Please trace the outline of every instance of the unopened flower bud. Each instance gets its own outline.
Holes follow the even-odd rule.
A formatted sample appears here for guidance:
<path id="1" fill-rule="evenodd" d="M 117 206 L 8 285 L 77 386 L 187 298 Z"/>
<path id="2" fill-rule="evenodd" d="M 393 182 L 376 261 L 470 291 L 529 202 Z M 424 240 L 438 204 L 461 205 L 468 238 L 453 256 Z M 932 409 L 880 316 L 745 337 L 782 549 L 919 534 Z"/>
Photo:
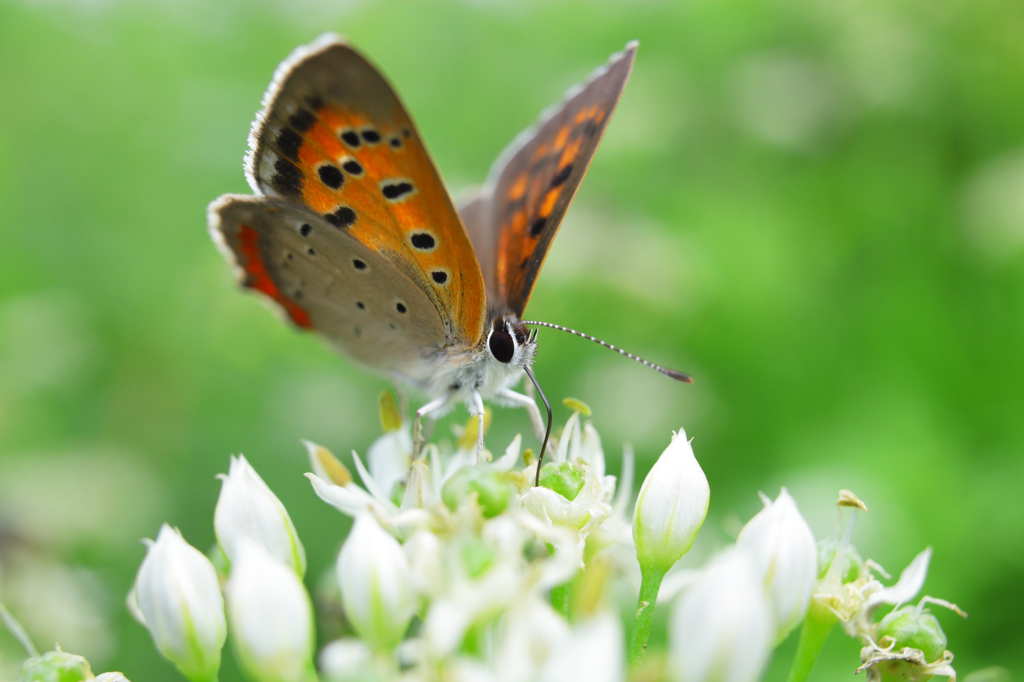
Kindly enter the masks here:
<path id="1" fill-rule="evenodd" d="M 163 656 L 174 663 L 184 675 L 195 682 L 215 679 L 220 666 L 222 650 L 226 636 L 224 605 L 215 569 L 207 557 L 185 541 L 178 531 L 165 524 L 161 529 L 155 542 L 150 543 L 147 554 L 141 565 L 135 582 L 134 599 L 157 648 Z"/>
<path id="2" fill-rule="evenodd" d="M 84 657 L 62 651 L 58 649 L 28 659 L 23 663 L 20 678 L 21 682 L 83 682 L 93 678 L 89 664 Z"/>
<path id="3" fill-rule="evenodd" d="M 239 546 L 226 589 L 228 600 L 228 613 L 236 657 L 251 678 L 260 682 L 299 682 L 312 678 L 312 660 L 314 643 L 312 607 L 304 586 L 294 571 L 260 545 L 244 540 Z"/>
<path id="4" fill-rule="evenodd" d="M 358 516 L 340 552 L 337 564 L 337 577 L 346 614 L 363 639 L 372 648 L 378 650 L 390 650 L 403 638 L 414 612 L 415 604 L 408 559 L 397 540 L 381 528 L 371 514 L 363 513 Z"/>
<path id="5" fill-rule="evenodd" d="M 570 501 L 574 500 L 584 485 L 585 480 L 584 473 L 570 461 L 564 461 L 556 463 L 548 463 L 542 468 L 540 476 L 540 486 L 550 489 L 558 493 Z"/>
<path id="6" fill-rule="evenodd" d="M 706 516 L 710 494 L 708 482 L 693 453 L 690 443 L 681 429 L 654 465 L 643 483 L 635 506 L 632 530 L 639 562 L 642 568 L 666 571 L 689 550 Z"/>
<path id="7" fill-rule="evenodd" d="M 759 578 L 746 551 L 734 547 L 716 559 L 704 573 L 687 590 L 675 606 L 670 623 L 670 656 L 675 679 L 681 682 L 709 682 L 721 680 L 732 682 L 752 682 L 758 679 L 770 653 L 774 633 L 773 618 Z"/>
<path id="8" fill-rule="evenodd" d="M 460 469 L 447 480 L 442 488 L 441 497 L 446 506 L 453 511 L 474 492 L 477 496 L 477 502 L 485 518 L 493 518 L 506 509 L 512 496 L 512 487 L 504 475 L 488 466 L 468 466 Z"/>
<path id="9" fill-rule="evenodd" d="M 224 553 L 233 564 L 236 560 L 241 544 L 246 541 L 254 542 L 292 569 L 301 577 L 306 569 L 305 552 L 285 507 L 243 456 L 232 457 L 228 475 L 222 477 L 223 484 L 215 510 L 214 523 L 217 539 Z"/>
<path id="10" fill-rule="evenodd" d="M 773 608 L 776 625 L 776 641 L 780 641 L 803 619 L 817 578 L 817 550 L 811 530 L 801 515 L 792 497 L 784 487 L 774 502 L 766 500 L 764 509 L 752 518 L 742 529 L 737 539 L 737 545 L 749 552 L 755 568 L 763 582 L 766 595 Z"/>

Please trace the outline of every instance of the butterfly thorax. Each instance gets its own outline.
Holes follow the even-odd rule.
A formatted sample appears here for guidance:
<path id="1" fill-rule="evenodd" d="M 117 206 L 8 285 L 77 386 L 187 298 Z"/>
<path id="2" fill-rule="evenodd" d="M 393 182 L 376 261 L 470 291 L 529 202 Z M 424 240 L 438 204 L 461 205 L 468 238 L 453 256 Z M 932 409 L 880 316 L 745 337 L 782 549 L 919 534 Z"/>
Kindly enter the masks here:
<path id="1" fill-rule="evenodd" d="M 522 378 L 525 368 L 531 366 L 535 358 L 537 347 L 536 341 L 514 313 L 506 311 L 493 316 L 479 343 L 472 347 L 447 347 L 436 350 L 422 367 L 431 367 L 430 373 L 419 378 L 396 373 L 396 377 L 433 398 L 446 397 L 451 405 L 461 402 L 472 403 L 474 391 L 486 400 L 494 400 L 502 390 L 510 387 Z"/>

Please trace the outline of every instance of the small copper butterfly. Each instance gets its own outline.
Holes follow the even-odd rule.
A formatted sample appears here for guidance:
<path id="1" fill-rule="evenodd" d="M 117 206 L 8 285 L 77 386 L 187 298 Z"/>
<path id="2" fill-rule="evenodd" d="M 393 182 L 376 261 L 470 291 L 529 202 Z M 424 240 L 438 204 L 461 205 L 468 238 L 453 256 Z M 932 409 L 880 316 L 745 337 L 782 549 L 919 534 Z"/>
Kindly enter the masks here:
<path id="1" fill-rule="evenodd" d="M 224 195 L 209 205 L 210 233 L 238 272 L 241 284 L 272 299 L 297 328 L 316 331 L 358 363 L 426 394 L 430 400 L 416 412 L 415 441 L 418 449 L 420 418 L 441 416 L 459 401 L 483 421 L 483 401 L 527 408 L 543 454 L 550 431 L 550 407 L 530 369 L 537 351 L 535 324 L 571 331 L 557 325 L 521 320 L 551 243 L 593 157 L 632 68 L 638 43 L 631 42 L 513 141 L 497 159 L 483 188 L 456 210 L 413 123 L 392 87 L 370 62 L 338 36 L 329 34 L 295 50 L 277 69 L 251 131 L 244 172 L 256 196 Z M 511 389 L 526 374 L 536 385 L 548 411 L 547 432 L 534 399 Z M 688 377 L 621 352 L 681 381 Z M 482 448 L 483 428 L 479 428 L 478 453 Z"/>

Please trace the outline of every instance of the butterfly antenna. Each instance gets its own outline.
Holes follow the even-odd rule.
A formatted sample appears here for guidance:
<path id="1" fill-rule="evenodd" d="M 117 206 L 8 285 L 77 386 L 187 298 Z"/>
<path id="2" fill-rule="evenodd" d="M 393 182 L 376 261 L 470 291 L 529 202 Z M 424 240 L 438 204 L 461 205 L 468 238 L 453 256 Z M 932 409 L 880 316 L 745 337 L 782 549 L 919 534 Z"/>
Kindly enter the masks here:
<path id="1" fill-rule="evenodd" d="M 552 411 L 547 398 L 529 367 L 524 367 L 525 372 L 539 393 L 547 411 L 547 426 L 543 442 L 542 443 L 538 460 L 535 483 L 535 487 L 539 487 L 539 477 L 546 447 L 549 440 L 552 424 Z"/>
<path id="2" fill-rule="evenodd" d="M 687 374 L 658 365 L 595 337 L 561 325 L 538 321 L 523 321 L 523 325 L 548 327 L 575 335 L 596 343 L 606 348 L 610 349 L 678 381 L 693 384 L 693 378 Z"/>

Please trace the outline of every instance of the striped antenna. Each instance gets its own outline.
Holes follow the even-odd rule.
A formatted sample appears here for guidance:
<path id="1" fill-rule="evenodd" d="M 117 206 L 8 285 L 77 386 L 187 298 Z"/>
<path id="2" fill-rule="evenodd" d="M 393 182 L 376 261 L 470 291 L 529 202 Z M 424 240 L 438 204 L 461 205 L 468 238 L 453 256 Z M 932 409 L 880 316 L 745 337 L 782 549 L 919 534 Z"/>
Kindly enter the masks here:
<path id="1" fill-rule="evenodd" d="M 561 325 L 538 321 L 523 321 L 524 325 L 547 327 L 569 333 L 586 339 L 623 355 L 663 374 L 678 381 L 693 384 L 693 378 L 687 374 L 658 365 L 595 337 Z"/>

